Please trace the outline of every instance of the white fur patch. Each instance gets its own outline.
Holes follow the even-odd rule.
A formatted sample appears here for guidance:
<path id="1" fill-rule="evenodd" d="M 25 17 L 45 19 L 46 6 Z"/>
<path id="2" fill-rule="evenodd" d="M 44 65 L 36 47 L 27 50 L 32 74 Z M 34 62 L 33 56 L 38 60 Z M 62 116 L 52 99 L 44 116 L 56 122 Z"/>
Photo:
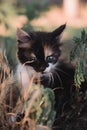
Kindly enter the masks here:
<path id="1" fill-rule="evenodd" d="M 46 72 L 51 72 L 51 70 L 53 70 L 55 66 L 55 64 L 49 63 L 49 66 L 43 71 Z"/>
<path id="2" fill-rule="evenodd" d="M 32 76 L 36 76 L 34 77 L 38 76 L 37 73 L 33 68 L 34 67 L 28 66 L 23 66 L 20 62 L 17 67 L 17 71 L 16 72 L 18 81 L 22 86 L 23 92 L 26 88 L 27 87 L 28 87 L 30 83 L 30 81 L 32 77 Z"/>

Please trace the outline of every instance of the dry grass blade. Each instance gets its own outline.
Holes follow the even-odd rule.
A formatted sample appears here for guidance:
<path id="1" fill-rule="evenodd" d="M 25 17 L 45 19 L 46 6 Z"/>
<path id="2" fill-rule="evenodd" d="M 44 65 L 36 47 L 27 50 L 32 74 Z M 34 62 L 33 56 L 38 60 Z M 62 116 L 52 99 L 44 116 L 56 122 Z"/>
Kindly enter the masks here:
<path id="1" fill-rule="evenodd" d="M 40 82 L 38 80 L 38 84 L 36 85 L 34 90 L 32 89 L 34 78 L 34 74 L 31 78 L 31 79 L 24 92 L 22 90 L 22 85 L 17 83 L 15 79 L 14 75 L 10 70 L 7 59 L 5 61 L 6 56 L 3 57 L 2 53 L 0 52 L 0 85 L 0 120 L 0 130 L 51 130 L 48 127 L 40 125 L 37 125 L 34 119 L 31 119 L 29 116 L 32 110 L 33 105 L 41 94 L 40 86 Z M 26 102 L 28 103 L 28 106 L 25 111 L 25 106 Z M 25 115 L 21 117 L 22 114 L 24 114 Z"/>

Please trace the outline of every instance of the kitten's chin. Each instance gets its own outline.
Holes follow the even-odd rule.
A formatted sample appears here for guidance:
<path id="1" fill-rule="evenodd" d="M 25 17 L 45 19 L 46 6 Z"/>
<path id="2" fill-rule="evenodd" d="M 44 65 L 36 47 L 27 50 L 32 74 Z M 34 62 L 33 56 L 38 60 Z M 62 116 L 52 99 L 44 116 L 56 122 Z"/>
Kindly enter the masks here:
<path id="1" fill-rule="evenodd" d="M 55 65 L 52 65 L 49 67 L 43 72 L 37 72 L 32 68 L 34 67 L 29 66 L 25 66 L 20 63 L 19 63 L 17 67 L 17 71 L 16 71 L 18 82 L 21 84 L 23 92 L 27 89 L 26 88 L 30 86 L 31 80 L 33 76 L 33 83 L 41 84 L 45 86 L 47 86 L 51 83 L 53 83 L 54 79 L 53 81 L 53 77 L 52 70 L 54 70 Z"/>

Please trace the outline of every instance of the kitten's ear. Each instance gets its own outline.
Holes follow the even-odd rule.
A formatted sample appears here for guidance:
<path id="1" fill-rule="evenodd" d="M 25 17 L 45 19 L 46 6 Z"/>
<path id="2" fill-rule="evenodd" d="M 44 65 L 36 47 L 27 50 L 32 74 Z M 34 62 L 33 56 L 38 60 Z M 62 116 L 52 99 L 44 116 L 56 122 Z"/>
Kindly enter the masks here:
<path id="1" fill-rule="evenodd" d="M 30 46 L 29 42 L 30 40 L 31 39 L 29 34 L 21 29 L 17 29 L 17 31 L 16 35 L 18 43 L 18 47 L 23 48 L 29 48 Z"/>
<path id="2" fill-rule="evenodd" d="M 66 26 L 66 24 L 65 24 L 63 25 L 62 25 L 58 28 L 52 32 L 53 39 L 54 38 L 59 38 L 61 34 L 64 30 Z"/>

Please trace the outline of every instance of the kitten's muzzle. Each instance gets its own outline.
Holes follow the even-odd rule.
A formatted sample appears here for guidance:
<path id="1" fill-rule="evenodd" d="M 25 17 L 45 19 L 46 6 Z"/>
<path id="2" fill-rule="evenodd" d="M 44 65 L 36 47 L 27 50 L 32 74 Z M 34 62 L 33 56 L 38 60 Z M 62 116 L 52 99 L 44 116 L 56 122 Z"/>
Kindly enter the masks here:
<path id="1" fill-rule="evenodd" d="M 35 72 L 41 72 L 41 73 L 45 70 L 47 66 L 49 66 L 47 63 L 42 61 L 42 63 L 40 62 L 37 64 L 38 65 L 33 68 L 37 71 Z"/>
<path id="2" fill-rule="evenodd" d="M 44 66 L 42 66 L 38 69 L 40 69 L 40 72 L 42 72 L 47 68 Z"/>
<path id="3" fill-rule="evenodd" d="M 44 64 L 40 66 L 42 67 L 38 68 L 41 70 L 39 71 L 43 73 L 45 69 L 50 65 L 46 63 L 42 63 Z"/>

